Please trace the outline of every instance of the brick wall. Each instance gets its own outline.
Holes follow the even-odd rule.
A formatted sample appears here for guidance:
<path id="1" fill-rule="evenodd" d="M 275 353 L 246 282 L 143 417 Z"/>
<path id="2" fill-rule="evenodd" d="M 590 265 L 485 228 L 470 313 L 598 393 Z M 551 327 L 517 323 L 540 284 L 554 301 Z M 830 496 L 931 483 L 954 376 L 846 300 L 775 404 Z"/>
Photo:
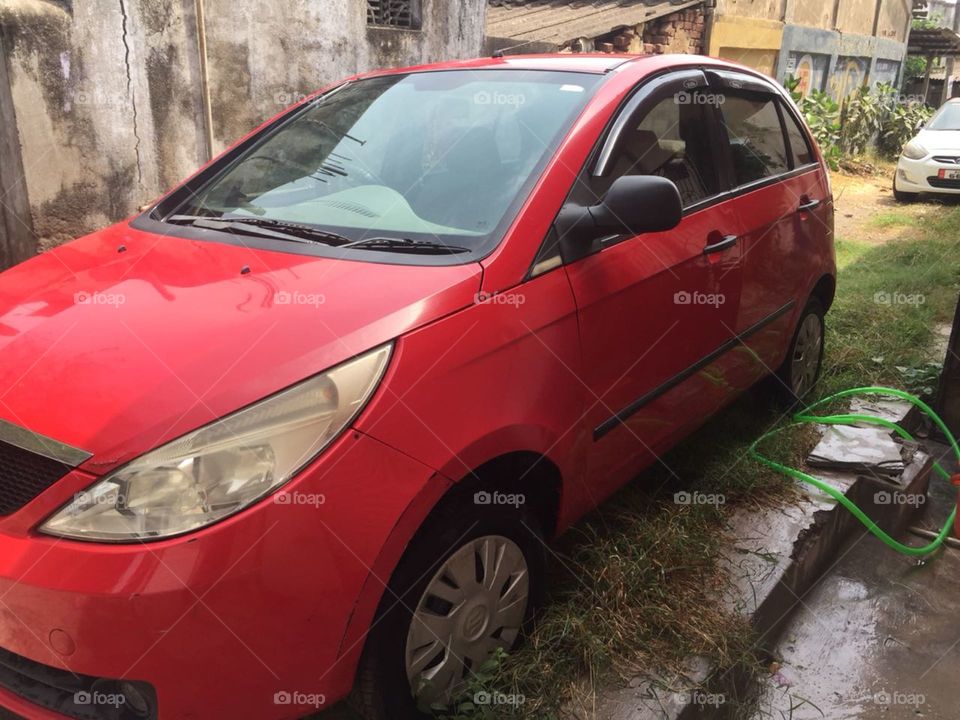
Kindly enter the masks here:
<path id="1" fill-rule="evenodd" d="M 638 26 L 619 30 L 596 40 L 596 49 L 602 52 L 621 52 L 655 54 L 676 53 L 703 54 L 704 50 L 703 44 L 705 24 L 702 8 L 697 7 L 679 11 Z"/>
<path id="2" fill-rule="evenodd" d="M 642 52 L 654 54 L 673 53 L 683 53 L 702 54 L 704 50 L 703 45 L 705 22 L 701 8 L 692 8 L 668 15 L 648 23 L 643 27 L 642 42 Z"/>

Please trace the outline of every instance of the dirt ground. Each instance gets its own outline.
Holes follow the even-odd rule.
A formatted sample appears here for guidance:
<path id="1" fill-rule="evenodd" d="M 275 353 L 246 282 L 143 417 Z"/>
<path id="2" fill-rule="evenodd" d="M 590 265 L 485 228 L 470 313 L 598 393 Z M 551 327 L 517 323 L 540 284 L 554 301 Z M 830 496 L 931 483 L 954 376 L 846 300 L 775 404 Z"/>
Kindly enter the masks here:
<path id="1" fill-rule="evenodd" d="M 903 235 L 904 227 L 909 219 L 922 220 L 939 212 L 943 204 L 957 204 L 955 199 L 942 196 L 925 196 L 913 203 L 899 203 L 894 200 L 892 186 L 895 167 L 894 163 L 882 163 L 875 166 L 875 171 L 862 174 L 854 174 L 842 171 L 832 173 L 832 179 L 835 202 L 835 232 L 838 239 L 884 243 Z M 902 216 L 905 223 L 896 222 L 896 216 Z"/>

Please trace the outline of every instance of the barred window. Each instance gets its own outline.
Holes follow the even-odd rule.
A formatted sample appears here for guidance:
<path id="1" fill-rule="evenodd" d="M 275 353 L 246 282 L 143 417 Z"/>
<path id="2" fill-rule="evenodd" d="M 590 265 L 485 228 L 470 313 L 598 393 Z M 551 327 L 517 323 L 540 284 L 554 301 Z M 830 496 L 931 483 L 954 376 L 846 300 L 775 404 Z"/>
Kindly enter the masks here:
<path id="1" fill-rule="evenodd" d="M 416 29 L 421 28 L 420 5 L 420 0 L 367 0 L 367 25 L 395 28 Z"/>

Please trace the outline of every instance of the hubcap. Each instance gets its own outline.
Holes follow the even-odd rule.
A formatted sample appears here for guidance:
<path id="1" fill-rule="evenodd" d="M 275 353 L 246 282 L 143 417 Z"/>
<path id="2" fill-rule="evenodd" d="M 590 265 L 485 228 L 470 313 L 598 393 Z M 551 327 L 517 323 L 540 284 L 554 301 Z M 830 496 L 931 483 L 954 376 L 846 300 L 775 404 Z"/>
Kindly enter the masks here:
<path id="1" fill-rule="evenodd" d="M 823 340 L 822 327 L 819 317 L 815 314 L 811 313 L 804 318 L 797 336 L 791 366 L 791 380 L 793 392 L 797 397 L 802 398 L 810 389 L 816 380 L 819 369 Z"/>
<path id="2" fill-rule="evenodd" d="M 508 648 L 514 643 L 524 619 L 528 603 L 529 579 L 526 559 L 518 546 L 509 539 L 501 536 L 483 536 L 467 543 L 448 558 L 429 582 L 415 610 L 407 637 L 404 658 L 411 689 L 422 707 L 437 703 L 448 704 L 461 692 L 471 672 L 476 672 L 484 661 L 498 647 Z"/>

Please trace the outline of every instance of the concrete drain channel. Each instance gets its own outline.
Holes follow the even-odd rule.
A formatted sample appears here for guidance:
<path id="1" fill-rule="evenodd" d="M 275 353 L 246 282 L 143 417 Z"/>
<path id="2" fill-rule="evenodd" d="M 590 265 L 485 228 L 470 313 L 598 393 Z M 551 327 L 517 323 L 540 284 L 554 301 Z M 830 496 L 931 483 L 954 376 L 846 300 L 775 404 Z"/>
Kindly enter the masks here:
<path id="1" fill-rule="evenodd" d="M 800 482 L 801 500 L 786 507 L 735 511 L 724 531 L 726 541 L 719 567 L 728 581 L 721 602 L 725 608 L 748 619 L 760 640 L 760 650 L 774 647 L 784 626 L 803 603 L 802 599 L 837 560 L 855 532 L 863 533 L 866 524 L 849 509 L 852 504 L 874 525 L 873 532 L 888 545 L 917 556 L 912 562 L 921 562 L 934 544 L 960 549 L 957 539 L 916 526 L 923 512 L 936 462 L 919 442 L 901 436 L 890 427 L 893 423 L 912 434 L 923 426 L 923 413 L 905 398 L 853 396 L 845 416 L 873 417 L 878 424 L 816 424 L 822 437 L 806 461 L 807 469 L 821 486 Z M 689 718 L 727 717 L 726 698 L 709 692 L 724 669 L 713 667 L 704 658 L 689 658 L 683 673 L 676 676 L 637 676 L 627 687 L 605 692 L 598 701 L 594 717 L 615 720 L 685 720 Z M 924 553 L 892 539 L 908 533 L 929 542 Z M 952 450 L 944 464 L 955 467 Z M 942 468 L 935 481 L 944 484 Z M 740 679 L 732 678 L 736 688 Z"/>

